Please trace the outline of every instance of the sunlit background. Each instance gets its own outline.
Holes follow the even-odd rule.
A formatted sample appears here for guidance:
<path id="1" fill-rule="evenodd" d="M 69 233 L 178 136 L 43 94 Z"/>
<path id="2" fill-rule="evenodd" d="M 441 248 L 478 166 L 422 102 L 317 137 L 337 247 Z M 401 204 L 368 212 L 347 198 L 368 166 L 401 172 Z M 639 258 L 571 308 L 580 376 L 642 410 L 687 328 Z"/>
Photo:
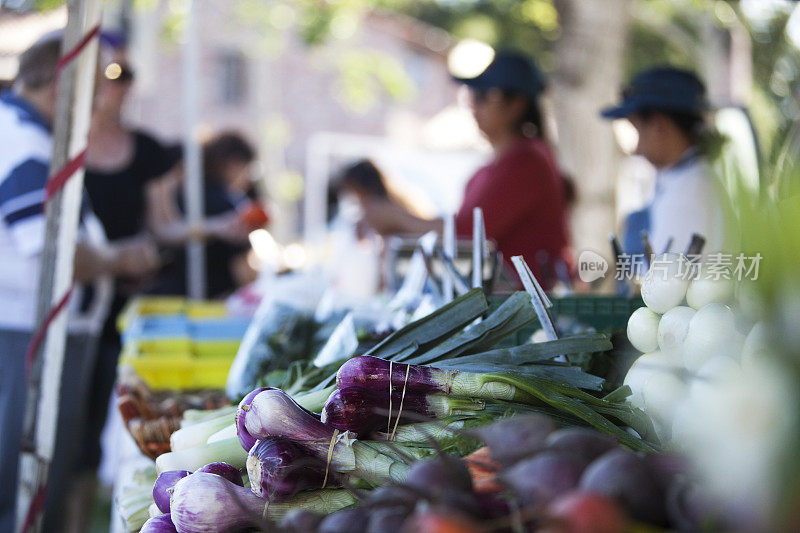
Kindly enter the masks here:
<path id="1" fill-rule="evenodd" d="M 621 0 L 606 2 L 563 2 L 528 0 L 511 2 L 349 1 L 322 4 L 312 1 L 209 0 L 197 3 L 201 42 L 202 70 L 198 84 L 202 102 L 200 137 L 234 126 L 256 142 L 260 157 L 260 185 L 278 214 L 270 230 L 281 243 L 313 235 L 324 227 L 328 179 L 342 163 L 360 156 L 373 156 L 394 182 L 412 187 L 419 199 L 439 212 L 453 211 L 459 202 L 463 183 L 486 158 L 487 148 L 449 76 L 479 72 L 491 59 L 494 47 L 519 47 L 533 54 L 550 76 L 551 130 L 565 172 L 578 183 L 578 201 L 572 214 L 576 248 L 596 247 L 627 213 L 644 205 L 652 191 L 653 171 L 631 155 L 636 135 L 624 123 L 609 125 L 598 120 L 596 110 L 612 101 L 632 73 L 646 66 L 668 62 L 695 68 L 703 75 L 716 106 L 745 106 L 755 128 L 761 154 L 774 153 L 799 111 L 796 88 L 800 72 L 797 49 L 800 38 L 800 14 L 794 2 L 778 0 L 707 1 Z M 103 27 L 128 33 L 137 78 L 127 114 L 131 122 L 145 127 L 167 142 L 179 142 L 181 131 L 181 39 L 186 6 L 183 0 L 106 1 Z M 0 79 L 10 81 L 15 73 L 15 56 L 44 31 L 64 25 L 66 14 L 60 2 L 8 0 L 0 25 Z"/>
<path id="2" fill-rule="evenodd" d="M 516 0 L 512 1 L 316 0 L 196 0 L 200 38 L 201 74 L 195 83 L 202 99 L 198 139 L 231 127 L 244 133 L 258 148 L 257 187 L 272 214 L 271 226 L 250 233 L 252 267 L 293 270 L 336 255 L 341 243 L 318 244 L 329 226 L 328 185 L 342 165 L 362 157 L 372 158 L 386 173 L 390 184 L 427 215 L 451 213 L 458 207 L 465 181 L 491 154 L 451 76 L 471 76 L 481 72 L 499 48 L 516 47 L 531 53 L 548 75 L 548 132 L 564 170 L 576 183 L 577 199 L 572 212 L 573 248 L 606 250 L 609 233 L 616 232 L 623 217 L 647 204 L 653 195 L 654 169 L 635 153 L 636 131 L 627 121 L 603 122 L 597 112 L 613 101 L 632 74 L 646 67 L 667 63 L 696 69 L 706 83 L 714 109 L 708 118 L 728 138 L 718 162 L 732 192 L 745 197 L 781 190 L 796 191 L 796 125 L 800 115 L 800 5 L 787 0 Z M 799 462 L 791 435 L 798 416 L 797 367 L 800 288 L 791 275 L 800 265 L 797 209 L 780 212 L 769 202 L 741 210 L 746 242 L 772 259 L 752 320 L 767 320 L 773 334 L 768 356 L 776 360 L 754 372 L 733 376 L 725 388 L 695 410 L 694 426 L 686 428 L 689 444 L 722 494 L 765 515 L 783 512 L 798 498 L 797 476 L 781 475 L 776 465 L 795 475 Z M 129 53 L 137 75 L 126 113 L 128 121 L 170 143 L 181 142 L 181 49 L 187 4 L 184 0 L 108 0 L 104 5 L 104 28 L 129 35 Z M 57 1 L 5 0 L 0 11 L 0 84 L 9 85 L 16 72 L 16 56 L 42 34 L 66 24 L 66 9 Z M 349 247 L 354 268 L 342 269 L 338 283 L 355 291 L 370 291 L 379 284 L 370 253 Z M 110 65 L 104 74 L 110 79 L 121 75 L 120 65 Z M 781 221 L 779 233 L 767 222 Z"/>

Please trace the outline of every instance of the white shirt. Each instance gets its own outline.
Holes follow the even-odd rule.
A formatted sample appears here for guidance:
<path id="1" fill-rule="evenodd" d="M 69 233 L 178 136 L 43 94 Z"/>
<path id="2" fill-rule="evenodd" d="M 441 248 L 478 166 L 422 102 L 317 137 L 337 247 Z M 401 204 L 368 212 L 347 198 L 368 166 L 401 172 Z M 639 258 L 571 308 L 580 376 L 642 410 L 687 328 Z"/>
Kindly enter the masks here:
<path id="1" fill-rule="evenodd" d="M 684 252 L 688 246 L 694 232 L 701 235 L 707 240 L 703 249 L 704 253 L 723 251 L 725 238 L 725 209 L 721 187 L 717 184 L 711 168 L 706 160 L 691 149 L 675 165 L 658 170 L 654 198 L 650 208 L 650 239 L 654 250 L 658 253 L 665 249 L 670 239 L 674 239 L 671 251 Z"/>
<path id="2" fill-rule="evenodd" d="M 52 139 L 47 121 L 29 104 L 11 91 L 0 94 L 0 329 L 32 331 L 35 321 L 41 253 L 45 239 L 44 192 L 52 150 Z M 98 333 L 107 314 L 113 287 L 111 279 L 106 277 L 92 283 L 92 298 L 85 302 L 84 293 L 87 287 L 77 287 L 70 300 L 69 330 L 73 332 Z M 84 210 L 81 217 L 80 238 L 93 245 L 105 245 L 105 235 L 99 222 L 90 210 Z"/>

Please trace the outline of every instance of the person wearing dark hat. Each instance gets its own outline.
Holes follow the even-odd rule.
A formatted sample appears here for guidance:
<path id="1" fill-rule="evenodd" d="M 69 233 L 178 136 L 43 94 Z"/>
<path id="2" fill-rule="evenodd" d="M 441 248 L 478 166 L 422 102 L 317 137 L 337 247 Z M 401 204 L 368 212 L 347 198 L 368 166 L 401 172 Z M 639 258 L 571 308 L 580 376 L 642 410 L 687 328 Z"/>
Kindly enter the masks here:
<path id="1" fill-rule="evenodd" d="M 457 234 L 471 238 L 473 207 L 482 207 L 487 238 L 494 240 L 508 263 L 513 255 L 523 255 L 542 284 L 548 289 L 553 283 L 557 266 L 562 262 L 569 269 L 572 264 L 567 217 L 566 183 L 560 172 L 553 152 L 545 139 L 540 99 L 546 85 L 544 75 L 529 58 L 519 53 L 507 51 L 497 53 L 485 70 L 474 78 L 454 78 L 469 88 L 473 115 L 479 128 L 493 148 L 493 159 L 475 173 L 466 186 L 462 204 L 455 218 Z M 424 220 L 411 216 L 399 207 L 377 203 L 365 207 L 365 221 L 380 233 L 420 233 L 442 229 L 442 220 Z"/>
<path id="2" fill-rule="evenodd" d="M 721 251 L 724 243 L 724 196 L 712 171 L 703 148 L 704 138 L 707 132 L 703 115 L 709 108 L 705 95 L 705 86 L 693 72 L 672 67 L 657 67 L 637 74 L 622 94 L 622 100 L 618 105 L 604 109 L 600 114 L 607 119 L 628 119 L 638 132 L 637 154 L 647 159 L 657 170 L 655 193 L 652 201 L 644 210 L 633 213 L 626 219 L 625 240 L 627 253 L 641 253 L 641 232 L 648 231 L 654 251 L 658 253 L 665 250 L 671 241 L 675 243 L 675 252 L 686 249 L 694 232 L 706 238 L 705 252 Z"/>

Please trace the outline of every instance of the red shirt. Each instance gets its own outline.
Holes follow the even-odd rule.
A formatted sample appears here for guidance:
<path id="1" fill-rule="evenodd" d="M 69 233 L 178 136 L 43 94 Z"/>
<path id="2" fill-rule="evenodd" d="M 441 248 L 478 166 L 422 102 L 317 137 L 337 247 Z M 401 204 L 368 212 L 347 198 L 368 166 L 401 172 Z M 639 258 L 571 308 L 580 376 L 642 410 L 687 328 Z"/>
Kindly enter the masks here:
<path id="1" fill-rule="evenodd" d="M 553 155 L 547 143 L 541 139 L 522 139 L 490 163 L 479 169 L 466 185 L 464 199 L 455 219 L 457 232 L 460 236 L 472 238 L 473 207 L 482 207 L 487 238 L 493 239 L 508 265 L 512 256 L 522 255 L 541 284 L 546 288 L 551 287 L 556 280 L 554 266 L 556 260 L 561 259 L 571 272 L 571 259 L 564 184 Z"/>

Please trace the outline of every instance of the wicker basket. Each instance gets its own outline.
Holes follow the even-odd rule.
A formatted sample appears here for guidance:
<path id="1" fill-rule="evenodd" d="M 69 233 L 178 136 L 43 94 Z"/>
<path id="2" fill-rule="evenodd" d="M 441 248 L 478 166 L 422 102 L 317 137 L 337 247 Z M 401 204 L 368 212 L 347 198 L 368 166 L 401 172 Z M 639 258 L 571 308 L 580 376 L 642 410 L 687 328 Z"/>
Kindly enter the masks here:
<path id="1" fill-rule="evenodd" d="M 119 377 L 116 387 L 118 398 L 117 405 L 126 427 L 143 454 L 153 459 L 170 451 L 169 439 L 172 433 L 179 429 L 183 412 L 188 409 L 212 410 L 230 404 L 222 390 L 180 391 L 163 391 L 153 392 L 135 375 L 127 374 Z"/>

